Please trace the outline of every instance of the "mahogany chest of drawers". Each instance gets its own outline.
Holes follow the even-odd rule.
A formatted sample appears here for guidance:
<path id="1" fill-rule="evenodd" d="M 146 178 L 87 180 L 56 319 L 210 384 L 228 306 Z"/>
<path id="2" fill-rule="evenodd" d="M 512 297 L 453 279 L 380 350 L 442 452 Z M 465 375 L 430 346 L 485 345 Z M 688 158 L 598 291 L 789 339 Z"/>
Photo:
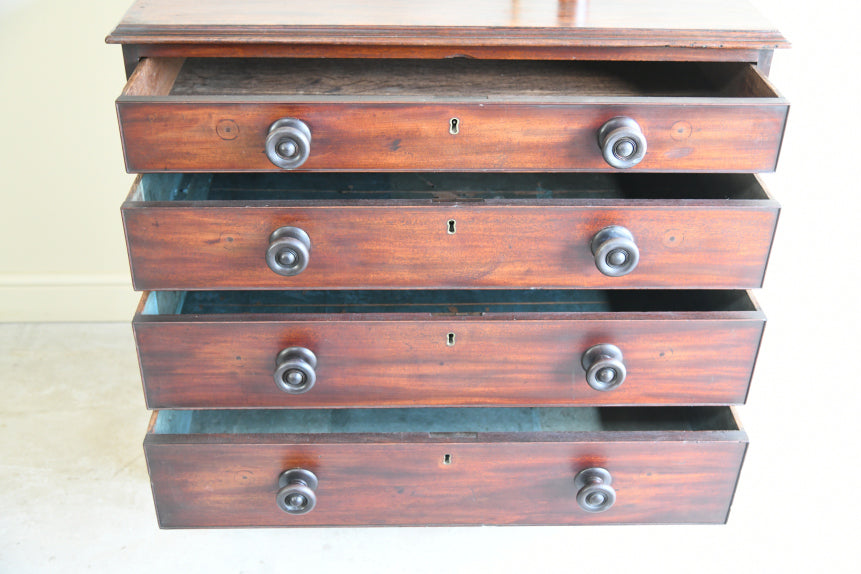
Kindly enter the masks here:
<path id="1" fill-rule="evenodd" d="M 743 1 L 640 3 L 622 0 L 373 2 L 265 0 L 259 2 L 138 0 L 107 40 L 122 45 L 129 80 L 116 105 L 127 170 L 139 174 L 122 208 L 133 283 L 144 294 L 133 321 L 147 408 L 156 409 L 143 443 L 161 527 L 725 522 L 748 441 L 732 405 L 745 403 L 766 318 L 749 291 L 762 283 L 780 208 L 756 174 L 776 167 L 789 105 L 766 79 L 773 51 L 787 42 Z"/>

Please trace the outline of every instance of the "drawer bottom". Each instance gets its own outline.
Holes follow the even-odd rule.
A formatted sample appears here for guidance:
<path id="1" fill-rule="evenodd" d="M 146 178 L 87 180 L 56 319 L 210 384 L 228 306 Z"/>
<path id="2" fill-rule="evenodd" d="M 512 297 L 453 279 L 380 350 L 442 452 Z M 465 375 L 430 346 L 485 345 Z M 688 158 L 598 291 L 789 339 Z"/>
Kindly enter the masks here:
<path id="1" fill-rule="evenodd" d="M 144 444 L 160 526 L 165 527 L 325 526 L 640 523 L 722 523 L 726 520 L 748 439 L 730 407 L 667 407 L 659 408 L 493 408 L 194 411 L 155 411 Z"/>

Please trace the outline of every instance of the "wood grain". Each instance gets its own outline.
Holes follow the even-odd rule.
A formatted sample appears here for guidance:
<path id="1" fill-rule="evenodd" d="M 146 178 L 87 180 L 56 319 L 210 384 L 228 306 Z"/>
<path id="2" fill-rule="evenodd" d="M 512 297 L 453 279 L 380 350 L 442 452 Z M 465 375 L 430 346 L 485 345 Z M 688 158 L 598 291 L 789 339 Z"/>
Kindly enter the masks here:
<path id="1" fill-rule="evenodd" d="M 642 432 L 596 432 L 496 434 L 290 435 L 160 435 L 148 433 L 144 444 L 160 525 L 165 528 L 186 527 L 521 524 L 684 523 L 723 523 L 726 519 L 747 443 L 744 431 Z M 317 508 L 303 516 L 291 516 L 278 509 L 274 501 L 280 472 L 297 466 L 309 469 L 319 477 Z M 609 469 L 618 498 L 614 507 L 602 514 L 589 514 L 578 508 L 573 480 L 578 471 L 595 465 Z M 444 454 L 451 454 L 451 464 L 443 464 Z"/>
<path id="2" fill-rule="evenodd" d="M 604 161 L 595 136 L 603 123 L 616 116 L 632 116 L 641 127 L 650 147 L 644 160 L 630 171 L 677 172 L 763 172 L 775 170 L 788 106 L 780 104 L 710 105 L 679 101 L 663 105 L 641 101 L 586 104 L 515 103 L 381 104 L 322 104 L 281 101 L 274 95 L 259 103 L 206 103 L 134 102 L 122 98 L 117 102 L 128 173 L 165 172 L 194 172 L 279 171 L 264 154 L 265 137 L 271 124 L 281 117 L 299 117 L 311 127 L 313 138 L 310 157 L 300 171 L 615 171 Z M 238 126 L 237 138 L 221 139 L 216 129 L 221 121 L 230 121 Z M 458 136 L 449 135 L 449 120 L 456 116 L 463 126 Z M 680 142 L 674 138 L 682 124 L 691 136 Z"/>
<path id="3" fill-rule="evenodd" d="M 437 189 L 424 196 L 352 200 L 276 194 L 203 200 L 191 193 L 185 201 L 142 201 L 137 188 L 122 208 L 133 278 L 138 289 L 267 289 L 245 313 L 149 314 L 142 301 L 134 325 L 148 406 L 186 408 L 263 407 L 280 416 L 298 407 L 639 405 L 615 411 L 620 427 L 588 432 L 430 432 L 370 434 L 159 434 L 156 412 L 143 442 L 161 527 L 487 524 L 724 523 L 748 441 L 738 423 L 695 431 L 635 423 L 671 417 L 672 405 L 739 403 L 745 399 L 765 318 L 756 305 L 657 308 L 668 292 L 647 291 L 643 309 L 476 313 L 401 311 L 367 313 L 261 313 L 276 290 L 347 289 L 486 288 L 594 288 L 622 296 L 621 288 L 735 288 L 761 285 L 779 208 L 770 197 L 722 197 L 709 186 L 687 196 L 620 193 L 612 186 L 588 197 L 580 190 L 537 198 L 522 190 L 497 199 L 473 190 Z M 784 37 L 743 0 L 638 0 L 418 1 L 254 0 L 237 9 L 235 0 L 137 0 L 107 41 L 122 45 L 129 83 L 116 105 L 129 172 L 278 172 L 262 151 L 271 122 L 286 116 L 302 118 L 313 132 L 311 157 L 301 172 L 614 172 L 602 159 L 595 132 L 609 118 L 626 114 L 641 123 L 650 151 L 634 172 L 755 172 L 775 169 L 789 105 L 765 79 L 775 48 L 789 47 Z M 626 278 L 606 278 L 594 268 L 588 242 L 596 231 L 613 223 L 631 228 L 642 252 L 640 267 Z M 310 268 L 295 278 L 276 276 L 262 259 L 270 231 L 285 224 L 308 230 L 313 242 Z M 275 353 L 289 344 L 311 347 L 319 357 L 317 386 L 307 395 L 284 395 L 272 382 Z M 618 390 L 602 394 L 584 385 L 581 350 L 603 341 L 622 347 L 629 377 Z M 290 517 L 275 506 L 278 474 L 301 465 L 320 476 L 318 507 L 308 516 Z M 573 479 L 578 470 L 599 465 L 612 471 L 619 502 L 608 513 L 588 515 L 577 507 Z M 299 73 L 321 62 L 288 62 L 282 58 L 388 59 L 389 77 L 350 79 L 341 72 L 366 63 L 339 64 L 321 77 Z M 637 79 L 577 73 L 593 65 L 558 60 L 644 61 Z M 733 79 L 718 70 L 703 83 L 689 62 L 751 63 Z M 516 76 L 470 73 L 504 68 L 503 64 L 468 60 L 530 60 Z M 218 72 L 216 61 L 180 63 L 189 58 L 269 58 Z M 651 77 L 660 60 L 685 64 Z M 456 61 L 392 64 L 395 58 Z M 460 135 L 447 133 L 452 116 L 460 119 Z M 450 219 L 458 222 L 455 235 L 446 233 Z"/>
<path id="4" fill-rule="evenodd" d="M 700 64 L 656 62 L 645 63 L 569 62 L 474 61 L 462 58 L 444 60 L 274 59 L 191 58 L 186 60 L 170 91 L 171 96 L 249 96 L 272 95 L 311 96 L 363 96 L 372 97 L 403 96 L 420 98 L 424 101 L 442 96 L 446 98 L 514 98 L 536 96 L 575 97 L 715 97 L 726 93 L 734 97 L 757 97 L 763 95 L 745 85 L 733 88 L 734 77 L 756 76 L 751 67 L 743 64 L 716 64 L 705 67 Z"/>
<path id="5" fill-rule="evenodd" d="M 297 201 L 173 202 L 151 203 L 128 200 L 122 209 L 134 285 L 137 290 L 240 289 L 296 289 L 473 288 L 610 288 L 655 287 L 680 288 L 748 288 L 761 286 L 779 209 L 774 200 L 711 200 L 535 199 L 528 202 L 498 200 L 437 203 L 429 201 Z M 590 247 L 593 234 L 610 225 L 623 225 L 632 232 L 640 251 L 640 263 L 632 273 L 622 277 L 607 277 L 597 270 Z M 278 276 L 267 267 L 265 257 L 269 235 L 281 226 L 297 226 L 309 233 L 312 244 L 309 268 L 294 277 Z M 455 220 L 456 234 L 448 234 L 449 220 Z"/>
<path id="6" fill-rule="evenodd" d="M 148 408 L 271 408 L 421 406 L 618 405 L 731 404 L 745 401 L 765 321 L 761 311 L 618 313 L 488 313 L 468 316 L 432 315 L 404 310 L 385 314 L 261 314 L 135 316 L 134 328 Z M 306 394 L 292 395 L 280 391 L 273 380 L 277 352 L 296 345 L 311 349 L 318 357 L 317 384 Z M 580 357 L 590 346 L 608 342 L 621 348 L 628 373 L 625 382 L 614 391 L 598 392 L 587 385 Z M 454 345 L 448 346 L 448 333 L 454 334 Z"/>
<path id="7" fill-rule="evenodd" d="M 603 80 L 610 95 L 489 95 L 480 91 L 452 95 L 442 90 L 435 95 L 271 95 L 141 96 L 133 81 L 116 102 L 128 172 L 178 171 L 182 172 L 279 171 L 263 153 L 268 126 L 281 117 L 297 117 L 308 123 L 313 137 L 310 156 L 300 169 L 304 171 L 541 171 L 615 171 L 605 163 L 597 143 L 597 131 L 609 118 L 622 115 L 633 117 L 641 127 L 650 147 L 644 160 L 631 171 L 769 171 L 775 168 L 788 106 L 780 96 L 747 98 L 747 92 L 692 98 L 681 96 L 629 97 L 639 87 L 629 82 L 619 96 L 612 91 L 619 81 Z M 449 120 L 457 116 L 461 126 L 459 135 L 449 134 Z M 235 126 L 228 138 L 218 130 L 223 121 Z M 742 75 L 757 77 L 759 85 L 768 85 L 751 66 Z"/>
<path id="8" fill-rule="evenodd" d="M 156 60 L 144 60 L 138 65 L 127 86 L 123 93 L 129 96 L 165 96 L 169 94 L 184 63 L 185 58 L 168 58 Z"/>
<path id="9" fill-rule="evenodd" d="M 174 43 L 168 37 L 166 43 L 150 44 L 125 44 L 122 49 L 128 78 L 142 58 L 185 57 L 275 58 L 363 58 L 430 59 L 460 58 L 501 60 L 632 61 L 644 62 L 663 61 L 686 62 L 735 62 L 758 63 L 761 53 L 771 50 L 716 48 L 708 49 L 685 47 L 672 48 L 660 47 L 626 47 L 552 46 L 548 47 L 528 46 L 470 46 L 424 45 L 419 46 L 397 45 L 282 44 L 256 44 Z"/>
<path id="10" fill-rule="evenodd" d="M 312 42 L 324 45 L 393 45 L 412 46 L 443 42 L 452 46 L 646 46 L 697 48 L 751 48 L 784 47 L 788 44 L 781 34 L 744 0 L 719 0 L 643 2 L 635 0 L 531 0 L 527 2 L 501 2 L 494 0 L 416 2 L 409 0 L 386 0 L 359 4 L 346 0 L 322 0 L 312 3 L 295 0 L 263 0 L 244 4 L 240 11 L 231 0 L 190 1 L 141 0 L 134 4 L 108 39 L 110 43 L 135 44 L 172 42 L 185 43 L 206 41 L 223 44 L 299 44 Z"/>

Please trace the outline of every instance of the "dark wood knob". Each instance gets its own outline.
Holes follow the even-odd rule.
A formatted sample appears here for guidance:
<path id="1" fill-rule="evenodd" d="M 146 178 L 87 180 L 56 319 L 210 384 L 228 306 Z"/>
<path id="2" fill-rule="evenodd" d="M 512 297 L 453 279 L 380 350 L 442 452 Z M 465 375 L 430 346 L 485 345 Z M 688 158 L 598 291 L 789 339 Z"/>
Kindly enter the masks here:
<path id="1" fill-rule="evenodd" d="M 269 246 L 266 252 L 266 262 L 270 269 L 277 274 L 285 276 L 294 276 L 302 272 L 308 265 L 310 258 L 311 243 L 310 238 L 302 229 L 294 227 L 281 227 L 272 233 L 269 238 Z"/>
<path id="2" fill-rule="evenodd" d="M 280 509 L 292 515 L 307 514 L 313 510 L 317 501 L 315 492 L 318 485 L 318 480 L 315 474 L 310 471 L 299 468 L 283 471 L 279 478 L 279 490 L 276 496 L 276 501 Z"/>
<path id="3" fill-rule="evenodd" d="M 575 479 L 575 486 L 578 490 L 577 495 L 578 504 L 585 512 L 596 513 L 603 512 L 611 508 L 616 500 L 616 494 L 612 486 L 612 477 L 606 469 L 594 467 L 579 472 Z"/>
<path id="4" fill-rule="evenodd" d="M 582 355 L 581 364 L 586 371 L 586 380 L 590 387 L 599 391 L 609 391 L 618 387 L 624 382 L 626 375 L 626 369 L 621 351 L 617 346 L 610 344 L 600 344 L 591 347 Z"/>
<path id="5" fill-rule="evenodd" d="M 283 350 L 277 355 L 274 376 L 275 382 L 279 389 L 290 394 L 302 394 L 308 392 L 314 385 L 316 381 L 316 374 L 317 358 L 313 352 L 303 347 L 291 347 Z"/>
<path id="6" fill-rule="evenodd" d="M 311 131 L 305 122 L 295 118 L 282 118 L 273 123 L 270 127 L 265 144 L 265 150 L 268 158 L 275 165 L 283 169 L 293 169 L 302 165 L 309 158 L 311 142 Z"/>
<path id="7" fill-rule="evenodd" d="M 615 225 L 604 228 L 595 234 L 591 242 L 591 250 L 593 254 L 596 266 L 601 273 L 608 276 L 615 277 L 627 275 L 637 267 L 639 260 L 639 250 L 630 231 L 624 227 Z"/>
<path id="8" fill-rule="evenodd" d="M 641 162 L 647 152 L 647 144 L 645 136 L 636 121 L 628 117 L 616 117 L 606 122 L 598 131 L 598 140 L 604 159 L 610 166 L 621 169 L 632 167 Z"/>

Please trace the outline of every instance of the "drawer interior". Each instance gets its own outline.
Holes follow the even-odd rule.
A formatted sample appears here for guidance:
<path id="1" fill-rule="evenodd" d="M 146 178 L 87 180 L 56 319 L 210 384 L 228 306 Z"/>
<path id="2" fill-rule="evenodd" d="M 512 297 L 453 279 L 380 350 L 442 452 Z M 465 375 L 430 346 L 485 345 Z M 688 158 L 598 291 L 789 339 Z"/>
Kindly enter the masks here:
<path id="1" fill-rule="evenodd" d="M 382 59 L 335 59 L 319 58 L 297 59 L 187 58 L 181 65 L 166 95 L 181 97 L 277 95 L 320 97 L 419 97 L 425 99 L 505 99 L 535 97 L 574 98 L 581 97 L 718 97 L 753 98 L 776 97 L 775 92 L 753 66 L 743 63 L 636 62 L 480 60 L 463 58 L 453 58 L 437 60 Z"/>
<path id="2" fill-rule="evenodd" d="M 439 408 L 419 409 L 407 408 L 385 409 L 217 410 L 161 410 L 152 429 L 152 434 L 209 434 L 286 433 L 290 434 L 369 433 L 485 432 L 489 433 L 528 432 L 665 431 L 717 431 L 740 430 L 731 409 L 722 407 L 621 407 L 539 408 Z"/>
<path id="3" fill-rule="evenodd" d="M 146 174 L 141 177 L 133 199 L 150 202 L 185 201 L 243 201 L 304 200 L 337 201 L 386 200 L 438 201 L 553 200 L 651 199 L 664 200 L 696 199 L 701 200 L 771 200 L 758 178 L 751 174 L 730 174 L 560 173 L 322 173 L 287 172 L 281 173 L 232 174 Z"/>
<path id="4" fill-rule="evenodd" d="M 233 314 L 325 314 L 366 313 L 455 315 L 505 313 L 672 312 L 705 312 L 756 311 L 756 305 L 747 292 L 742 290 L 617 290 L 611 291 L 589 290 L 367 290 L 354 291 L 333 290 L 329 291 L 167 291 L 151 292 L 147 294 L 142 315 L 210 315 Z"/>

